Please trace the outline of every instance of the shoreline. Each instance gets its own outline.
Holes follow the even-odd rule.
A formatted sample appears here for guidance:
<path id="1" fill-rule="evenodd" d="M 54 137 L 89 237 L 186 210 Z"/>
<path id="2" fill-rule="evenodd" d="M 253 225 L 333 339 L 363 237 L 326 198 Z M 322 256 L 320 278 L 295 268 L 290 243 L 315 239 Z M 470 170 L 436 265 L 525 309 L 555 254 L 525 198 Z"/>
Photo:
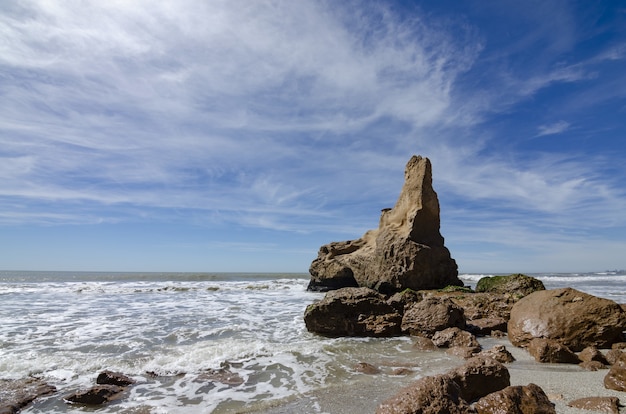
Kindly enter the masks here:
<path id="1" fill-rule="evenodd" d="M 618 397 L 621 404 L 626 404 L 626 393 L 604 388 L 603 380 L 609 370 L 587 371 L 575 364 L 557 364 L 539 363 L 524 349 L 513 346 L 507 338 L 482 337 L 478 339 L 484 350 L 497 345 L 504 345 L 517 361 L 505 364 L 510 374 L 511 386 L 535 384 L 541 387 L 554 405 L 558 414 L 579 414 L 595 412 L 577 408 L 569 407 L 568 403 L 579 398 L 592 397 Z M 310 392 L 300 396 L 295 396 L 287 400 L 270 402 L 267 407 L 244 412 L 263 414 L 286 414 L 295 412 L 328 413 L 350 412 L 373 413 L 382 402 L 391 397 L 403 387 L 420 378 L 429 375 L 434 375 L 448 371 L 450 367 L 443 367 L 418 376 L 406 377 L 386 377 L 383 382 L 376 375 L 361 383 L 328 387 Z M 460 366 L 467 360 L 455 358 L 451 361 L 453 366 Z M 626 407 L 620 407 L 619 413 L 626 413 Z"/>

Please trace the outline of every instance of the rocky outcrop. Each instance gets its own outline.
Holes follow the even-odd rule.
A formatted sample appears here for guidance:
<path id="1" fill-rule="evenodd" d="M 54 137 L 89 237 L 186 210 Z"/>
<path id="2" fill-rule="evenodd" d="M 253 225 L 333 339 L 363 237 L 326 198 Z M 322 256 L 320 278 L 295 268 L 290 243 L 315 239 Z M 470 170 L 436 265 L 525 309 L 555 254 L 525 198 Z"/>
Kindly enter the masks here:
<path id="1" fill-rule="evenodd" d="M 509 339 L 513 345 L 525 347 L 534 338 L 555 339 L 576 353 L 588 346 L 594 346 L 600 348 L 609 348 L 613 343 L 622 341 L 622 333 L 626 328 L 626 320 L 623 309 L 615 302 L 605 299 L 596 297 L 570 288 L 537 291 L 521 299 L 512 307 L 508 327 L 508 333 Z"/>
<path id="2" fill-rule="evenodd" d="M 422 378 L 399 391 L 396 395 L 385 401 L 378 408 L 376 414 L 401 413 L 420 413 L 425 414 L 454 413 L 474 413 L 469 405 L 472 401 L 504 388 L 510 385 L 509 373 L 505 366 L 489 358 L 473 358 L 464 365 L 444 374 Z"/>
<path id="3" fill-rule="evenodd" d="M 72 404 L 91 405 L 102 405 L 119 398 L 121 394 L 125 389 L 124 387 L 113 385 L 97 385 L 88 389 L 69 394 L 64 397 L 64 400 L 68 403 Z"/>
<path id="4" fill-rule="evenodd" d="M 304 320 L 308 331 L 331 337 L 352 336 L 386 337 L 400 335 L 402 316 L 394 307 L 386 302 L 384 296 L 369 288 L 345 288 L 328 292 L 322 300 L 307 307 L 304 316 Z"/>
<path id="5" fill-rule="evenodd" d="M 512 414 L 557 414 L 554 406 L 549 400 L 544 391 L 538 386 L 532 383 L 526 386 L 511 386 L 480 399 L 474 406 L 477 414 L 499 414 L 503 413 Z"/>
<path id="6" fill-rule="evenodd" d="M 341 242 L 334 242 L 321 247 L 317 257 L 312 263 L 309 270 L 311 277 L 308 290 L 329 290 L 344 287 L 368 287 L 387 294 L 410 288 L 415 290 L 440 288 L 450 285 L 464 285 L 459 278 L 456 262 L 452 259 L 440 233 L 440 214 L 438 198 L 432 186 L 432 172 L 430 160 L 415 155 L 409 161 L 405 170 L 405 182 L 395 206 L 390 209 L 383 209 L 377 229 L 366 232 L 360 239 Z"/>
<path id="7" fill-rule="evenodd" d="M 130 385 L 135 384 L 135 380 L 121 373 L 108 370 L 105 370 L 99 374 L 96 380 L 96 383 L 102 385 L 115 385 L 124 387 Z"/>
<path id="8" fill-rule="evenodd" d="M 514 274 L 506 276 L 502 276 L 482 277 L 477 283 L 476 288 L 476 292 L 484 292 L 508 294 L 520 298 L 528 295 L 533 292 L 541 290 L 545 290 L 544 284 L 538 279 L 522 274 Z"/>
<path id="9" fill-rule="evenodd" d="M 453 303 L 449 298 L 427 297 L 425 299 L 412 305 L 406 310 L 402 319 L 401 331 L 414 335 L 431 337 L 437 332 L 452 327 L 465 328 L 466 324 L 462 308 Z"/>
<path id="10" fill-rule="evenodd" d="M 55 392 L 56 388 L 37 378 L 31 377 L 23 379 L 11 380 L 0 379 L 0 413 L 5 414 L 11 414 L 16 413 L 27 406 L 38 398 Z"/>

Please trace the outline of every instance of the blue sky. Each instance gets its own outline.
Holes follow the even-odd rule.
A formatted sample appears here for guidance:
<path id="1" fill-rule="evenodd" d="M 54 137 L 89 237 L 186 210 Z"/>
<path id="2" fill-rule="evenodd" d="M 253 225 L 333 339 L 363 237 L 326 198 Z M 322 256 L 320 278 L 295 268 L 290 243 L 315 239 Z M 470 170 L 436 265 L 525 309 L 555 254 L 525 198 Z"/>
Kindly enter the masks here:
<path id="1" fill-rule="evenodd" d="M 404 166 L 413 153 L 429 157 L 433 163 L 434 185 L 440 199 L 443 236 L 461 272 L 591 271 L 626 267 L 626 4 L 619 1 L 259 1 L 84 1 L 6 1 L 0 4 L 0 268 L 15 270 L 199 271 L 306 272 L 321 244 L 356 238 L 377 225 L 381 208 L 393 206 L 402 185 Z"/>

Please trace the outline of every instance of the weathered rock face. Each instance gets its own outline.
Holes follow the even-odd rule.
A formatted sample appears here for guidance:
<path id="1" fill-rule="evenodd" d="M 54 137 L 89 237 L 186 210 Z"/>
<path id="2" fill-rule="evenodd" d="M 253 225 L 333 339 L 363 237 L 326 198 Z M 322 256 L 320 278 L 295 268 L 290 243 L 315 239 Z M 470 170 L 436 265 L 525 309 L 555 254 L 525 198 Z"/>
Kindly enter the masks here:
<path id="1" fill-rule="evenodd" d="M 458 276 L 457 266 L 444 244 L 444 240 L 439 231 L 440 226 L 439 205 L 437 196 L 432 187 L 432 174 L 430 160 L 414 155 L 406 166 L 404 185 L 395 206 L 391 209 L 383 209 L 378 228 L 370 231 L 359 239 L 350 241 L 330 243 L 321 247 L 317 258 L 313 261 L 309 270 L 311 277 L 309 290 L 327 290 L 355 286 L 368 287 L 387 294 L 410 288 L 415 290 L 440 288 L 450 285 L 463 285 Z"/>
<path id="2" fill-rule="evenodd" d="M 384 337 L 400 335 L 402 317 L 393 306 L 387 303 L 382 295 L 370 288 L 345 288 L 328 292 L 322 300 L 307 307 L 303 318 L 308 331 L 331 337 L 348 336 L 361 336 Z"/>
<path id="3" fill-rule="evenodd" d="M 462 308 L 455 304 L 449 298 L 428 297 L 423 300 L 412 305 L 406 310 L 403 316 L 401 325 L 402 331 L 414 335 L 430 337 L 439 331 L 452 327 L 465 328 L 466 324 Z"/>
<path id="4" fill-rule="evenodd" d="M 480 399 L 474 406 L 475 409 L 478 414 L 498 414 L 502 413 L 513 414 L 557 414 L 554 406 L 549 400 L 544 391 L 538 386 L 532 383 L 527 386 L 511 386 Z"/>
<path id="5" fill-rule="evenodd" d="M 519 300 L 512 308 L 508 325 L 508 336 L 512 344 L 516 346 L 525 346 L 534 338 L 555 339 L 575 352 L 579 352 L 588 346 L 595 346 L 599 348 L 609 348 L 613 343 L 622 341 L 622 333 L 626 328 L 625 323 L 624 312 L 620 306 L 614 302 L 606 299 L 600 298 L 569 288 L 537 291 Z"/>

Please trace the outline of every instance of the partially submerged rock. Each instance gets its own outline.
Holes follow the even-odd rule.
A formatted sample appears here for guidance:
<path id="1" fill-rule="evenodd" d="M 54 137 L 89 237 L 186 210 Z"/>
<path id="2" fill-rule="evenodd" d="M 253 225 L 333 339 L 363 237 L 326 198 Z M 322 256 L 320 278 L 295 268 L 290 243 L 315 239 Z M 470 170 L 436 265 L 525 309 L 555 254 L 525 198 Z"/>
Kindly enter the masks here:
<path id="1" fill-rule="evenodd" d="M 11 414 L 16 413 L 27 406 L 38 398 L 56 392 L 55 387 L 38 378 L 31 377 L 27 378 L 14 380 L 0 379 L 0 413 L 5 414 Z"/>
<path id="2" fill-rule="evenodd" d="M 368 231 L 360 239 L 341 242 L 334 242 L 321 247 L 317 257 L 312 263 L 309 271 L 311 275 L 309 290 L 327 290 L 356 286 L 367 287 L 389 294 L 409 288 L 416 290 L 423 289 L 436 289 L 451 285 L 463 286 L 462 281 L 458 277 L 457 265 L 444 245 L 444 239 L 440 233 L 440 213 L 437 195 L 432 187 L 432 169 L 429 159 L 414 155 L 409 161 L 405 170 L 405 181 L 399 197 L 394 207 L 390 209 L 383 209 L 377 229 Z"/>
<path id="3" fill-rule="evenodd" d="M 99 374 L 95 382 L 102 385 L 106 384 L 111 385 L 126 386 L 134 384 L 135 380 L 121 373 L 108 370 L 105 370 Z"/>
<path id="4" fill-rule="evenodd" d="M 555 339 L 576 353 L 588 346 L 594 346 L 600 348 L 609 348 L 613 343 L 622 341 L 622 333 L 626 328 L 626 320 L 623 309 L 616 303 L 610 300 L 597 297 L 569 288 L 551 290 L 537 291 L 519 300 L 512 308 L 508 325 L 508 336 L 513 345 L 525 347 L 534 338 Z"/>
<path id="5" fill-rule="evenodd" d="M 345 288 L 328 292 L 322 300 L 307 307 L 303 318 L 308 331 L 331 337 L 348 336 L 359 336 L 386 337 L 400 335 L 401 329 L 402 315 L 397 312 L 395 308 L 386 302 L 384 296 L 369 288 Z"/>
<path id="6" fill-rule="evenodd" d="M 64 397 L 65 401 L 72 404 L 93 405 L 102 405 L 112 401 L 120 397 L 125 388 L 117 385 L 97 385 L 88 389 L 69 394 Z"/>
<path id="7" fill-rule="evenodd" d="M 457 327 L 451 327 L 435 333 L 432 338 L 433 343 L 438 347 L 443 347 L 447 348 L 454 347 L 469 347 L 480 348 L 480 345 L 474 335 L 467 331 L 462 330 Z"/>

